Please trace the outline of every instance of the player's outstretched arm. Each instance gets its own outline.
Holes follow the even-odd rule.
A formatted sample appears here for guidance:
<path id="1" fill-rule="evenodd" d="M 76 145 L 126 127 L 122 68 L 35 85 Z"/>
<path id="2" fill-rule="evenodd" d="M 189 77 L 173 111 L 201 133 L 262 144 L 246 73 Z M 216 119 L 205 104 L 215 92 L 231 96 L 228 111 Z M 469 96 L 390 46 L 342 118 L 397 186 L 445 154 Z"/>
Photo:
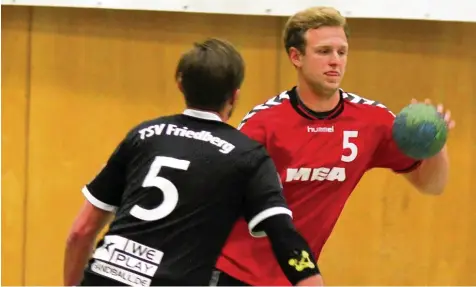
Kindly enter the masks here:
<path id="1" fill-rule="evenodd" d="M 446 144 L 441 151 L 433 157 L 423 160 L 420 166 L 413 171 L 404 176 L 420 191 L 427 194 L 440 194 L 443 192 L 448 180 L 449 172 L 449 159 Z M 451 114 L 449 110 L 444 109 L 443 105 L 438 105 L 436 108 L 439 113 L 443 115 L 449 130 L 454 129 L 455 123 L 451 118 Z M 428 99 L 424 102 L 427 104 L 432 104 Z M 417 101 L 413 99 L 412 103 L 417 103 Z"/>
<path id="2" fill-rule="evenodd" d="M 250 175 L 245 196 L 245 215 L 251 235 L 255 237 L 259 237 L 268 236 L 276 258 L 281 268 L 291 284 L 303 286 L 322 286 L 322 279 L 316 261 L 308 244 L 295 228 L 292 222 L 292 213 L 289 209 L 284 198 L 281 185 L 275 165 L 262 146 L 247 156 L 251 156 L 248 162 L 252 163 L 250 169 Z"/>
<path id="3" fill-rule="evenodd" d="M 89 259 L 95 243 L 96 238 L 99 233 L 106 225 L 112 217 L 113 213 L 97 208 L 88 201 L 85 202 L 75 220 L 71 229 L 67 240 L 64 261 L 64 286 L 77 286 L 81 281 L 84 269 Z"/>
<path id="4" fill-rule="evenodd" d="M 370 167 L 388 168 L 400 174 L 403 174 L 408 181 L 419 191 L 426 194 L 438 195 L 442 193 L 447 185 L 449 170 L 449 160 L 446 146 L 438 153 L 432 157 L 422 160 L 416 159 L 404 154 L 397 145 L 393 137 L 393 127 L 395 120 L 395 116 L 387 110 L 382 112 L 379 119 L 375 121 L 379 123 L 379 127 L 382 123 L 384 128 L 380 130 L 383 134 L 379 147 L 374 154 Z M 451 118 L 449 111 L 445 111 L 442 105 L 438 105 L 437 109 L 444 117 L 449 129 L 453 128 L 455 123 Z M 426 104 L 431 104 L 428 100 Z M 416 103 L 416 101 L 411 102 Z"/>

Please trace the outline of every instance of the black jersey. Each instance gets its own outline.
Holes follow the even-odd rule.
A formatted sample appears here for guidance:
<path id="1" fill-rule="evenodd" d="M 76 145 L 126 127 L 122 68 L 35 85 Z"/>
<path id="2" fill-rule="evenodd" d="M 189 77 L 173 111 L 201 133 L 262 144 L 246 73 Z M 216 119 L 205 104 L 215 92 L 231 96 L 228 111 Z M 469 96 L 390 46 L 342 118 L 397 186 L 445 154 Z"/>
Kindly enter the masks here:
<path id="1" fill-rule="evenodd" d="M 104 237 L 99 242 L 87 267 L 85 275 L 92 274 L 101 275 L 125 284 L 141 286 L 158 285 L 207 285 L 217 258 L 236 220 L 243 215 L 248 223 L 251 236 L 260 237 L 266 235 L 256 226 L 265 219 L 278 214 L 292 215 L 283 198 L 280 181 L 273 163 L 264 147 L 224 122 L 216 114 L 186 109 L 183 114 L 163 117 L 142 123 L 130 131 L 111 156 L 99 174 L 83 188 L 83 194 L 95 207 L 115 212 L 115 217 Z"/>

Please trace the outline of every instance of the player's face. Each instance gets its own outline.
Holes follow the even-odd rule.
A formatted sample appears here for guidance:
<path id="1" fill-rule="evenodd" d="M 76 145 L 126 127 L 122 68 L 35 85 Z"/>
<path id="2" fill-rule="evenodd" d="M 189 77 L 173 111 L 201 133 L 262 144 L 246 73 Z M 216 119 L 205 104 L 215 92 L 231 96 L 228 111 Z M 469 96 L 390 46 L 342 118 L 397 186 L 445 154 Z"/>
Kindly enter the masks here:
<path id="1" fill-rule="evenodd" d="M 348 45 L 347 39 L 343 27 L 320 27 L 322 28 L 308 30 L 305 35 L 306 41 L 305 54 L 300 56 L 300 72 L 307 83 L 315 90 L 322 93 L 332 95 L 339 87 L 344 75 L 347 61 Z"/>

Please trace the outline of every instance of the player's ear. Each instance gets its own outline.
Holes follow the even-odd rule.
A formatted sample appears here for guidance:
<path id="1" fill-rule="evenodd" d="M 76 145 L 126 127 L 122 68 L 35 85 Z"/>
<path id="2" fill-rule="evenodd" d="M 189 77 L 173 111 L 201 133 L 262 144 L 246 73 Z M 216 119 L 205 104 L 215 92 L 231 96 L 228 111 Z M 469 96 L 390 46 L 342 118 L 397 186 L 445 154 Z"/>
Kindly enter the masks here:
<path id="1" fill-rule="evenodd" d="M 183 87 L 181 81 L 182 83 L 182 78 L 180 73 L 178 73 L 176 77 L 176 81 L 178 89 L 183 93 Z"/>
<path id="2" fill-rule="evenodd" d="M 302 65 L 301 61 L 302 57 L 301 53 L 297 48 L 293 47 L 292 46 L 289 50 L 289 57 L 291 62 L 295 67 L 300 68 Z"/>
<path id="3" fill-rule="evenodd" d="M 239 89 L 235 90 L 235 91 L 230 99 L 230 103 L 232 106 L 236 104 L 238 100 L 240 93 L 240 89 Z"/>

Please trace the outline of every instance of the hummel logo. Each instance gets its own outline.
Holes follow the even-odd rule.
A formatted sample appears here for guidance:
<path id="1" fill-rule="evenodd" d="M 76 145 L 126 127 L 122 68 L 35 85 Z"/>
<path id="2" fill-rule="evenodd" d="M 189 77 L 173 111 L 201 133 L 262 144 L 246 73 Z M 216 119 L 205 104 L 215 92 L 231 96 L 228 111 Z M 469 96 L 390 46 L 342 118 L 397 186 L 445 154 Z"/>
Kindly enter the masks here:
<path id="1" fill-rule="evenodd" d="M 333 133 L 334 131 L 334 126 L 328 127 L 315 127 L 307 126 L 307 131 L 310 133 Z"/>

